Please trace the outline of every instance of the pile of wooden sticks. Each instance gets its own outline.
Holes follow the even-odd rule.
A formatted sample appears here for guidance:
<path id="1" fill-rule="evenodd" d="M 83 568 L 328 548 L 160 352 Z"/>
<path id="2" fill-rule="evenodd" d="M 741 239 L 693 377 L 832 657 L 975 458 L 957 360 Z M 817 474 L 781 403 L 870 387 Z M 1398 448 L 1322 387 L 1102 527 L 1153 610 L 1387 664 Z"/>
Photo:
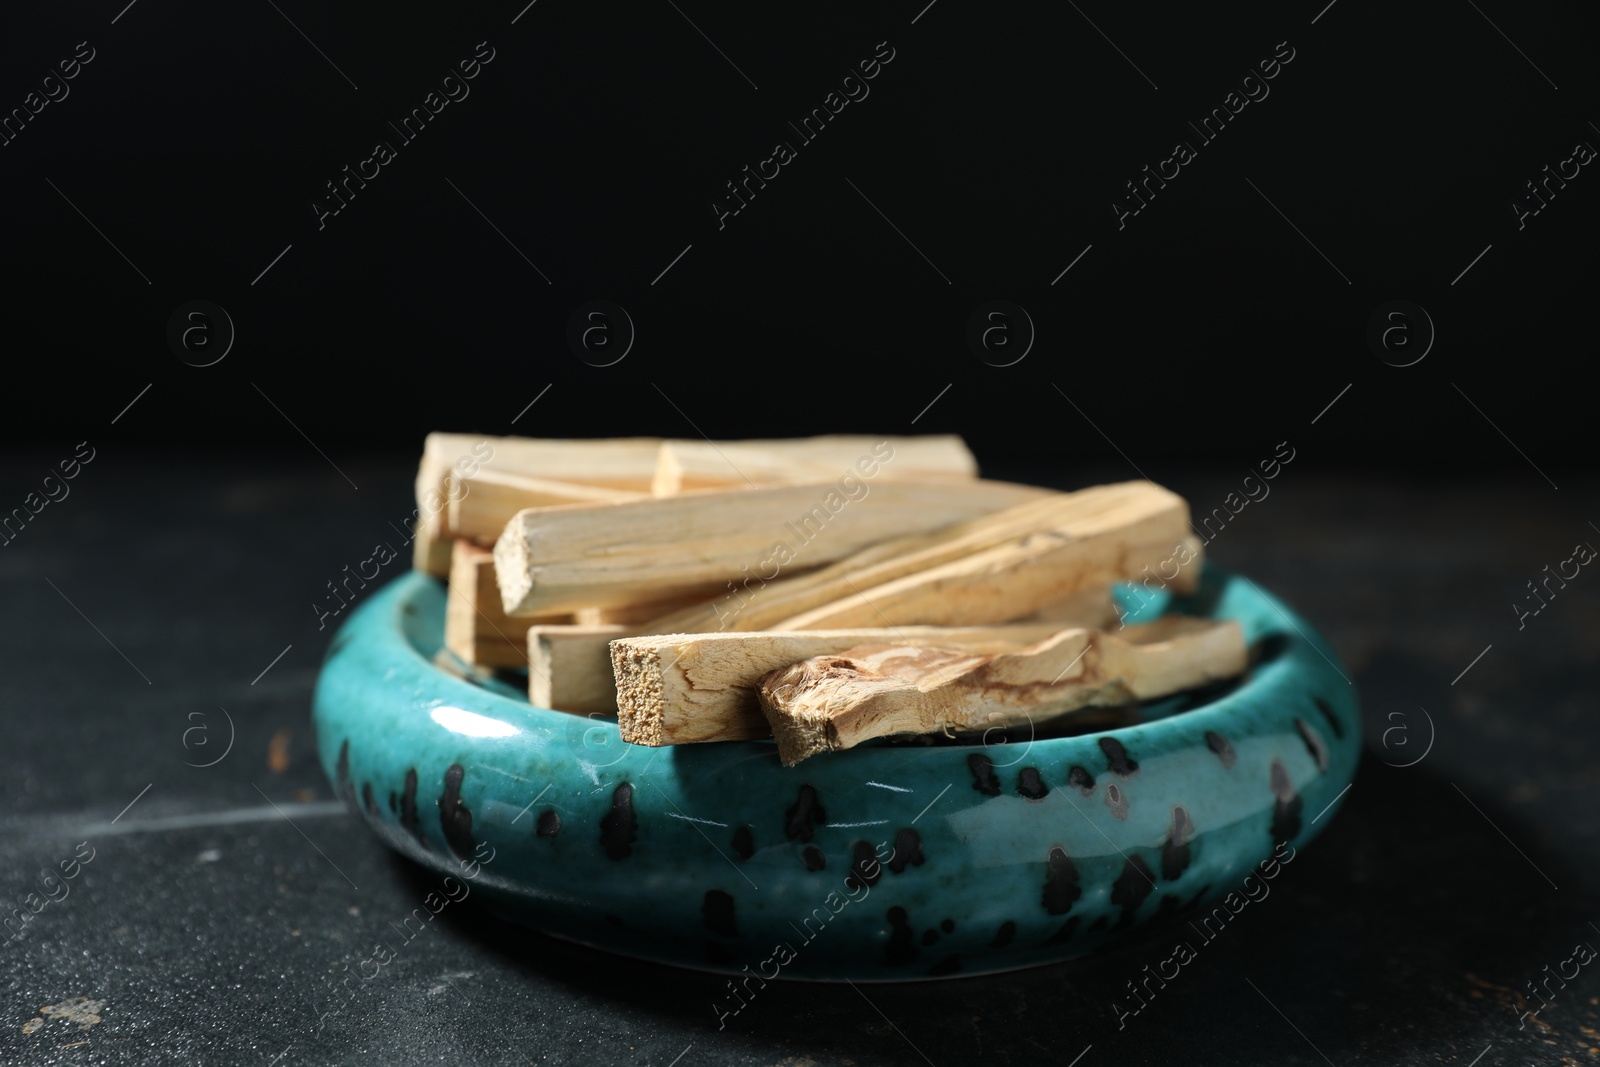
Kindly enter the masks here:
<path id="1" fill-rule="evenodd" d="M 834 436 L 771 441 L 542 440 L 438 434 L 428 436 L 417 480 L 415 566 L 449 582 L 445 646 L 467 664 L 490 669 L 527 668 L 532 704 L 579 714 L 617 715 L 624 740 L 651 746 L 775 736 L 784 763 L 893 734 L 954 734 L 1035 723 L 1083 708 L 1130 704 L 1231 677 L 1246 668 L 1243 635 L 1237 623 L 1171 616 L 1147 624 L 1121 625 L 1109 587 L 1120 581 L 1191 592 L 1198 582 L 1202 555 L 1184 499 L 1150 482 L 1126 482 L 1065 493 L 978 478 L 976 461 L 959 437 Z"/>

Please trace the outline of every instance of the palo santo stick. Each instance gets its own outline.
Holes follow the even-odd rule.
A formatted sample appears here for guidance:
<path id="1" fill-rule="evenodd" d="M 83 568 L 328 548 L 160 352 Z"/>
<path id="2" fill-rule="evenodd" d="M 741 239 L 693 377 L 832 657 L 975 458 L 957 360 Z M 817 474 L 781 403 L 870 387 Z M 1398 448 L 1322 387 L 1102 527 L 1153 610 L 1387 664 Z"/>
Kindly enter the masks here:
<path id="1" fill-rule="evenodd" d="M 862 435 L 833 435 L 787 440 L 760 440 L 720 442 L 673 440 L 662 442 L 652 490 L 657 497 L 709 489 L 741 489 L 753 486 L 832 481 L 845 474 L 888 480 L 923 481 L 966 480 L 976 478 L 978 470 L 975 458 L 960 437 L 953 435 L 878 437 Z"/>
<path id="2" fill-rule="evenodd" d="M 529 662 L 526 650 L 528 628 L 535 623 L 560 623 L 570 620 L 569 615 L 555 615 L 540 619 L 511 619 L 503 613 L 493 569 L 492 552 L 468 541 L 459 541 L 453 546 L 445 618 L 445 646 L 467 663 L 487 667 L 519 667 Z"/>
<path id="3" fill-rule="evenodd" d="M 469 477 L 486 467 L 504 472 L 648 494 L 654 475 L 661 439 L 552 440 L 443 433 L 428 434 L 415 483 L 417 514 L 413 566 L 441 578 L 448 576 L 449 542 L 453 534 L 449 504 L 460 489 L 450 483 L 452 475 Z M 498 528 L 480 537 L 486 541 L 498 536 Z"/>
<path id="4" fill-rule="evenodd" d="M 911 621 L 931 625 L 973 625 L 1017 619 L 1082 588 L 1137 579 L 1143 571 L 1182 558 L 1173 588 L 1191 592 L 1198 581 L 1200 543 L 1187 533 L 1187 510 L 1179 499 L 1177 511 L 1142 515 L 1130 521 L 1095 520 L 1078 528 L 1077 536 L 1030 536 L 855 592 L 831 603 L 771 624 L 774 630 L 832 628 L 868 625 L 900 625 Z"/>
<path id="5" fill-rule="evenodd" d="M 656 618 L 670 617 L 704 603 L 706 596 L 697 594 L 689 597 L 676 596 L 665 600 L 635 601 L 602 607 L 585 607 L 574 612 L 574 622 L 579 625 L 593 626 L 619 624 L 627 628 L 627 635 L 668 631 L 649 627 Z"/>
<path id="6" fill-rule="evenodd" d="M 515 514 L 527 508 L 572 505 L 593 505 L 648 498 L 648 493 L 539 477 L 485 467 L 469 477 L 454 473 L 447 478 L 449 528 L 452 535 L 492 544 Z"/>
<path id="7" fill-rule="evenodd" d="M 602 608 L 579 609 L 576 621 L 589 629 L 563 628 L 550 639 L 562 642 L 563 661 L 530 672 L 530 698 L 538 705 L 572 711 L 610 713 L 618 701 L 607 645 L 614 637 L 659 634 L 695 634 L 764 629 L 802 609 L 822 605 L 855 593 L 858 589 L 944 562 L 1020 536 L 1061 528 L 1116 503 L 1152 495 L 1164 501 L 1164 490 L 1139 482 L 1070 494 L 1055 494 L 926 535 L 917 535 L 873 545 L 823 570 L 747 589 L 748 600 L 737 594 L 721 596 L 660 617 L 627 617 Z M 1107 587 L 1078 591 L 1045 607 L 1041 620 L 1056 621 L 1058 629 L 1067 626 L 1109 627 L 1117 616 Z M 600 623 L 622 623 L 629 628 L 621 632 L 591 628 Z M 530 634 L 530 656 L 539 667 L 539 651 Z M 561 674 L 571 670 L 571 681 Z"/>
<path id="8" fill-rule="evenodd" d="M 451 539 L 448 532 L 448 501 L 446 480 L 452 465 L 458 462 L 474 462 L 476 458 L 472 448 L 479 440 L 467 435 L 440 433 L 431 433 L 426 437 L 414 484 L 416 507 L 413 534 L 413 568 L 440 578 L 448 578 L 451 559 Z M 478 456 L 485 450 L 480 446 Z"/>
<path id="9" fill-rule="evenodd" d="M 1082 627 L 1093 629 L 1106 629 L 1118 621 L 1119 615 L 1115 601 L 1108 587 L 1101 586 L 1078 591 L 1048 604 L 1018 621 L 1023 622 L 1055 622 L 1059 628 Z"/>
<path id="10" fill-rule="evenodd" d="M 413 532 L 412 549 L 412 569 L 440 578 L 448 578 L 452 560 L 452 541 L 449 537 L 436 535 L 429 532 L 424 524 L 419 522 Z"/>
<path id="11" fill-rule="evenodd" d="M 480 438 L 493 448 L 493 455 L 483 461 L 482 466 L 493 470 L 648 494 L 653 480 L 661 440 L 657 438 L 575 439 L 545 439 L 510 437 Z M 470 471 L 457 467 L 458 472 L 470 476 Z"/>
<path id="12" fill-rule="evenodd" d="M 536 706 L 583 714 L 596 713 L 611 715 L 617 713 L 618 697 L 609 645 L 613 640 L 639 635 L 639 625 L 599 622 L 595 608 L 575 613 L 576 624 L 567 625 L 534 625 L 527 630 L 527 656 L 530 664 L 529 699 Z"/>
<path id="13" fill-rule="evenodd" d="M 506 613 L 519 616 L 695 594 L 711 596 L 745 569 L 796 564 L 809 567 L 831 563 L 878 541 L 928 531 L 1049 494 L 1039 488 L 988 481 L 927 485 L 896 483 L 870 485 L 858 480 L 852 485 L 793 486 L 685 494 L 680 496 L 585 507 L 534 508 L 517 513 L 495 545 L 496 570 Z"/>
<path id="14" fill-rule="evenodd" d="M 873 545 L 826 568 L 808 574 L 761 583 L 761 573 L 742 582 L 743 589 L 651 623 L 643 632 L 684 633 L 774 629 L 826 628 L 830 624 L 804 625 L 788 621 L 888 582 L 934 568 L 1031 535 L 1058 534 L 1063 536 L 1116 528 L 1117 518 L 1106 521 L 1108 513 L 1133 523 L 1142 517 L 1161 516 L 1175 540 L 1187 532 L 1187 513 L 1181 499 L 1152 483 L 1138 481 L 1091 488 L 1071 493 L 1054 493 L 928 534 L 915 535 Z M 962 620 L 963 624 L 1003 622 L 1026 614 L 1078 589 L 1069 587 L 996 618 Z M 878 618 L 855 618 L 844 626 L 885 626 Z M 930 622 L 935 620 L 903 619 L 898 622 Z"/>
<path id="15" fill-rule="evenodd" d="M 528 628 L 530 699 L 534 705 L 581 713 L 616 714 L 619 700 L 609 644 L 616 639 L 666 633 L 683 634 L 683 628 L 643 624 L 611 609 L 588 609 L 574 613 L 575 625 L 539 625 Z M 1014 630 L 1017 642 L 1071 626 L 1102 628 L 1114 625 L 1118 616 L 1108 588 L 1079 592 L 1036 613 L 1024 622 L 1047 624 Z M 747 687 L 744 693 L 730 694 L 753 716 L 759 715 L 752 691 Z M 971 634 L 998 632 L 1006 628 L 981 628 L 970 630 Z M 701 634 L 683 639 L 698 641 L 709 635 Z M 725 648 L 736 649 L 738 643 L 729 643 Z M 918 631 L 913 628 L 902 628 L 902 632 Z"/>
<path id="16" fill-rule="evenodd" d="M 617 683 L 616 705 L 622 738 L 631 743 L 654 746 L 766 737 L 772 732 L 758 704 L 757 689 L 761 679 L 770 672 L 811 657 L 835 655 L 864 644 L 885 645 L 900 643 L 961 648 L 974 655 L 1020 649 L 1060 631 L 1056 623 L 1034 623 L 972 628 L 903 627 L 896 629 L 871 628 L 812 632 L 665 635 L 616 639 L 610 645 L 611 663 Z"/>
<path id="17" fill-rule="evenodd" d="M 780 758 L 786 767 L 820 752 L 847 749 L 869 739 L 896 734 L 954 733 L 1024 725 L 1094 704 L 1121 704 L 1161 696 L 1236 675 L 1246 668 L 1247 651 L 1238 622 L 1168 617 L 1151 624 L 1126 628 L 1117 636 L 1089 629 L 1065 630 L 1024 650 L 983 655 L 950 648 L 881 645 L 856 648 L 839 655 L 816 656 L 772 672 L 761 680 L 758 697 L 778 744 Z"/>
<path id="18" fill-rule="evenodd" d="M 527 658 L 529 665 L 529 700 L 535 706 L 582 714 L 597 713 L 612 715 L 617 711 L 616 691 L 608 648 L 609 641 L 626 636 L 631 632 L 629 627 L 617 624 L 579 625 L 534 625 L 527 629 Z"/>

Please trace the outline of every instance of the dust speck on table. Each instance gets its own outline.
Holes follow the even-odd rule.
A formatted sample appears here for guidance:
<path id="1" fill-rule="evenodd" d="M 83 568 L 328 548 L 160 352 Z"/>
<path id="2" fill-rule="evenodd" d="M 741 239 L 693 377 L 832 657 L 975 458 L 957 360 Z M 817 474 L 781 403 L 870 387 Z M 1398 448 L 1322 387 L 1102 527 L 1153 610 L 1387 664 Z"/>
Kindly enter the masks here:
<path id="1" fill-rule="evenodd" d="M 289 749 L 292 738 L 292 732 L 287 728 L 281 728 L 269 740 L 266 759 L 269 769 L 275 774 L 281 774 L 288 770 L 290 763 Z"/>
<path id="2" fill-rule="evenodd" d="M 40 1008 L 40 1016 L 30 1020 L 23 1025 L 23 1032 L 30 1034 L 42 1028 L 45 1022 L 44 1016 L 53 1016 L 64 1022 L 77 1024 L 80 1031 L 86 1031 L 102 1021 L 98 1013 L 104 1009 L 104 1001 L 81 996 L 66 999 L 58 1003 L 46 1005 Z"/>

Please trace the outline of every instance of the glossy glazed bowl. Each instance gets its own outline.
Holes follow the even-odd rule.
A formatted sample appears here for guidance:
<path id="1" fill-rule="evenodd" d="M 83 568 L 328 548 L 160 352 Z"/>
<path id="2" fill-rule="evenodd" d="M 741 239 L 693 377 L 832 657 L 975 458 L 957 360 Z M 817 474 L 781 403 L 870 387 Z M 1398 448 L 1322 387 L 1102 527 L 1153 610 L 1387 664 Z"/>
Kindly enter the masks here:
<path id="1" fill-rule="evenodd" d="M 622 743 L 615 722 L 533 707 L 516 687 L 456 666 L 442 649 L 444 585 L 416 572 L 395 580 L 348 617 L 331 644 L 314 696 L 314 718 L 323 767 L 349 805 L 392 847 L 458 882 L 470 874 L 473 896 L 507 917 L 560 937 L 634 957 L 767 978 L 901 980 L 1015 969 L 1082 955 L 1143 924 L 1245 898 L 1256 865 L 1284 861 L 1331 820 L 1358 761 L 1360 727 L 1355 692 L 1330 650 L 1310 626 L 1249 580 L 1209 568 L 1196 595 L 1148 603 L 1139 622 L 1167 611 L 1240 620 L 1252 651 L 1252 670 L 1238 681 L 1144 705 L 1138 724 L 1077 736 L 989 738 L 991 744 L 880 744 L 824 755 L 784 769 L 770 740 L 648 748 Z"/>

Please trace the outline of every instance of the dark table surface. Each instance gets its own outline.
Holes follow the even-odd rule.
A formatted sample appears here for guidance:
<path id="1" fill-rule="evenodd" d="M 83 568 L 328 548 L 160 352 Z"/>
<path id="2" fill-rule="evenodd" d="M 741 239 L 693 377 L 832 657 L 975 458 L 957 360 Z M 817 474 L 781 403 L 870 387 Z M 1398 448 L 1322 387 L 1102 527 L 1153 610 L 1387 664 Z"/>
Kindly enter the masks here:
<path id="1" fill-rule="evenodd" d="M 32 1064 L 648 1064 L 652 1065 L 973 1064 L 1572 1064 L 1600 1059 L 1600 967 L 1586 967 L 1564 984 L 1551 977 L 1581 942 L 1599 945 L 1600 826 L 1594 691 L 1600 581 L 1584 572 L 1523 627 L 1511 605 L 1529 581 L 1600 535 L 1582 508 L 1597 486 L 1566 476 L 1559 492 L 1527 470 L 1484 481 L 1429 482 L 1291 468 L 1213 540 L 1211 557 L 1275 590 L 1317 624 L 1345 659 L 1363 700 L 1368 750 L 1342 812 L 1247 914 L 1120 1029 L 1110 1004 L 1143 966 L 1169 955 L 1173 931 L 1157 929 L 1098 957 L 1012 974 L 915 985 L 775 985 L 719 1031 L 711 1008 L 722 979 L 600 954 L 511 927 L 468 908 L 450 909 L 319 1031 L 344 971 L 432 888 L 422 871 L 392 854 L 336 803 L 312 747 L 308 703 L 331 627 L 319 633 L 311 604 L 343 566 L 365 558 L 409 511 L 409 458 L 342 461 L 358 491 L 313 455 L 219 458 L 197 447 L 179 455 L 132 454 L 107 448 L 0 553 L 4 751 L 0 764 L 0 896 L 9 915 L 46 867 L 92 854 L 16 939 L 0 942 L 0 1062 Z M 1230 469 L 1150 470 L 1204 510 L 1238 483 Z M 19 502 L 57 456 L 24 454 L 0 462 L 0 482 Z M 1074 470 L 1072 484 L 1129 477 L 1125 469 Z"/>

